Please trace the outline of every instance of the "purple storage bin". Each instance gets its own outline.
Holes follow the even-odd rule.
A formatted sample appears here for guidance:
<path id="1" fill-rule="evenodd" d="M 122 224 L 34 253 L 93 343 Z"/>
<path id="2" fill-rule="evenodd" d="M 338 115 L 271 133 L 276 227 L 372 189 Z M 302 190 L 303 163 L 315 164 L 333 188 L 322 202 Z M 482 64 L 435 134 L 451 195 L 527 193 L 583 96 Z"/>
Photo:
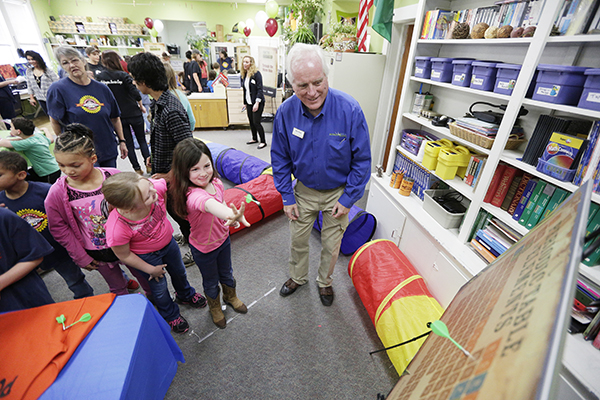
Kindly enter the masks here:
<path id="1" fill-rule="evenodd" d="M 431 61 L 431 57 L 419 56 L 415 58 L 415 71 L 414 76 L 420 78 L 429 79 L 431 75 L 431 68 L 432 64 Z"/>
<path id="2" fill-rule="evenodd" d="M 500 94 L 511 95 L 522 66 L 517 64 L 497 64 L 497 69 L 496 80 L 495 85 L 493 91 Z"/>
<path id="3" fill-rule="evenodd" d="M 431 58 L 432 65 L 431 76 L 431 80 L 450 83 L 452 79 L 453 63 L 452 65 L 453 58 Z"/>
<path id="4" fill-rule="evenodd" d="M 583 91 L 583 86 L 587 77 L 584 74 L 586 67 L 567 66 L 540 64 L 538 68 L 539 73 L 537 78 L 535 90 L 533 94 L 532 99 L 551 103 L 569 105 L 577 105 Z"/>
<path id="5" fill-rule="evenodd" d="M 582 94 L 577 107 L 599 111 L 600 111 L 600 69 L 588 69 L 584 72 L 587 77 Z"/>
<path id="6" fill-rule="evenodd" d="M 497 63 L 494 62 L 476 61 L 472 63 L 473 68 L 471 81 L 470 83 L 470 87 L 475 89 L 487 91 L 492 91 L 494 87 L 496 76 L 497 69 L 496 67 Z"/>
<path id="7" fill-rule="evenodd" d="M 472 72 L 472 64 L 475 60 L 463 59 L 456 59 L 452 61 L 453 67 L 452 80 L 452 84 L 458 86 L 467 87 L 470 85 Z"/>
<path id="8" fill-rule="evenodd" d="M 568 182 L 572 181 L 576 172 L 576 169 L 569 169 L 558 166 L 545 161 L 538 157 L 538 162 L 536 168 L 536 170 L 545 174 L 561 181 Z"/>

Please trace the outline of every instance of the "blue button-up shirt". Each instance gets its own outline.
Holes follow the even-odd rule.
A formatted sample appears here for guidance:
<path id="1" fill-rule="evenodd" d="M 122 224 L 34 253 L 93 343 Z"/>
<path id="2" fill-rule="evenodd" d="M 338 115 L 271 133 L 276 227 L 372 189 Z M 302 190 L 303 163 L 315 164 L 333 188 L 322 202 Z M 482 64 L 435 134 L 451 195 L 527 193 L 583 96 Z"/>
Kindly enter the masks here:
<path id="1" fill-rule="evenodd" d="M 368 127 L 363 113 L 357 101 L 343 92 L 329 88 L 321 113 L 315 117 L 303 105 L 296 95 L 284 102 L 279 108 L 274 121 L 271 156 L 275 186 L 282 196 L 284 205 L 292 205 L 296 203 L 293 191 L 291 177 L 291 173 L 307 187 L 318 190 L 325 190 L 345 186 L 344 192 L 338 202 L 349 209 L 362 195 L 369 179 L 371 160 Z"/>

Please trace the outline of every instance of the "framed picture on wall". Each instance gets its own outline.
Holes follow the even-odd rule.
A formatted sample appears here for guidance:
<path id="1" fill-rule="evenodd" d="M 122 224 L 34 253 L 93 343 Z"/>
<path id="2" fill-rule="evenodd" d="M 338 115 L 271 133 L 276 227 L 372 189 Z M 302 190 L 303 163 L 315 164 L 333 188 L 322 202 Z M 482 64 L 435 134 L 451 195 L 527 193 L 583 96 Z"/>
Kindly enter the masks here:
<path id="1" fill-rule="evenodd" d="M 111 34 L 117 34 L 118 32 L 116 23 L 110 23 L 108 24 L 110 29 Z"/>

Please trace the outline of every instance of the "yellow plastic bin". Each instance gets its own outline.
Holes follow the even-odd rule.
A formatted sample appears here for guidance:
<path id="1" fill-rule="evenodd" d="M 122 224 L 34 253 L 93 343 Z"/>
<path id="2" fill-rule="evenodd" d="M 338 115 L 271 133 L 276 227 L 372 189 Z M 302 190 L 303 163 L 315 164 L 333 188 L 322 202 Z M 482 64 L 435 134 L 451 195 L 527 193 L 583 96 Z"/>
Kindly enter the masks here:
<path id="1" fill-rule="evenodd" d="M 441 149 L 452 149 L 454 146 L 450 140 L 446 139 L 441 139 L 436 141 L 430 141 L 425 144 L 423 159 L 422 164 L 424 167 L 430 170 L 435 170 L 438 162 L 438 156 Z"/>
<path id="2" fill-rule="evenodd" d="M 466 147 L 458 146 L 450 150 L 446 148 L 440 150 L 437 160 L 438 160 L 435 172 L 443 180 L 452 179 L 457 175 L 464 177 L 470 158 L 470 152 Z"/>

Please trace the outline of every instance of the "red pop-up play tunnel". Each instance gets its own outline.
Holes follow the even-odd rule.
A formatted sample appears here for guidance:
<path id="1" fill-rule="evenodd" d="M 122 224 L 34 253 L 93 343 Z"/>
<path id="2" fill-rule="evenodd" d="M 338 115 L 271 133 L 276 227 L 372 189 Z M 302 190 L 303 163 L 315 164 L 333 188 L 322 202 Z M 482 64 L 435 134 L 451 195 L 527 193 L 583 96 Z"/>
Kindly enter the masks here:
<path id="1" fill-rule="evenodd" d="M 444 310 L 430 293 L 422 277 L 418 275 L 411 263 L 393 242 L 388 240 L 374 240 L 360 247 L 349 262 L 348 272 L 384 346 L 389 347 L 413 338 L 429 331 L 427 324 L 439 319 Z M 387 351 L 389 357 L 397 371 L 401 375 L 424 341 L 424 338 Z"/>

